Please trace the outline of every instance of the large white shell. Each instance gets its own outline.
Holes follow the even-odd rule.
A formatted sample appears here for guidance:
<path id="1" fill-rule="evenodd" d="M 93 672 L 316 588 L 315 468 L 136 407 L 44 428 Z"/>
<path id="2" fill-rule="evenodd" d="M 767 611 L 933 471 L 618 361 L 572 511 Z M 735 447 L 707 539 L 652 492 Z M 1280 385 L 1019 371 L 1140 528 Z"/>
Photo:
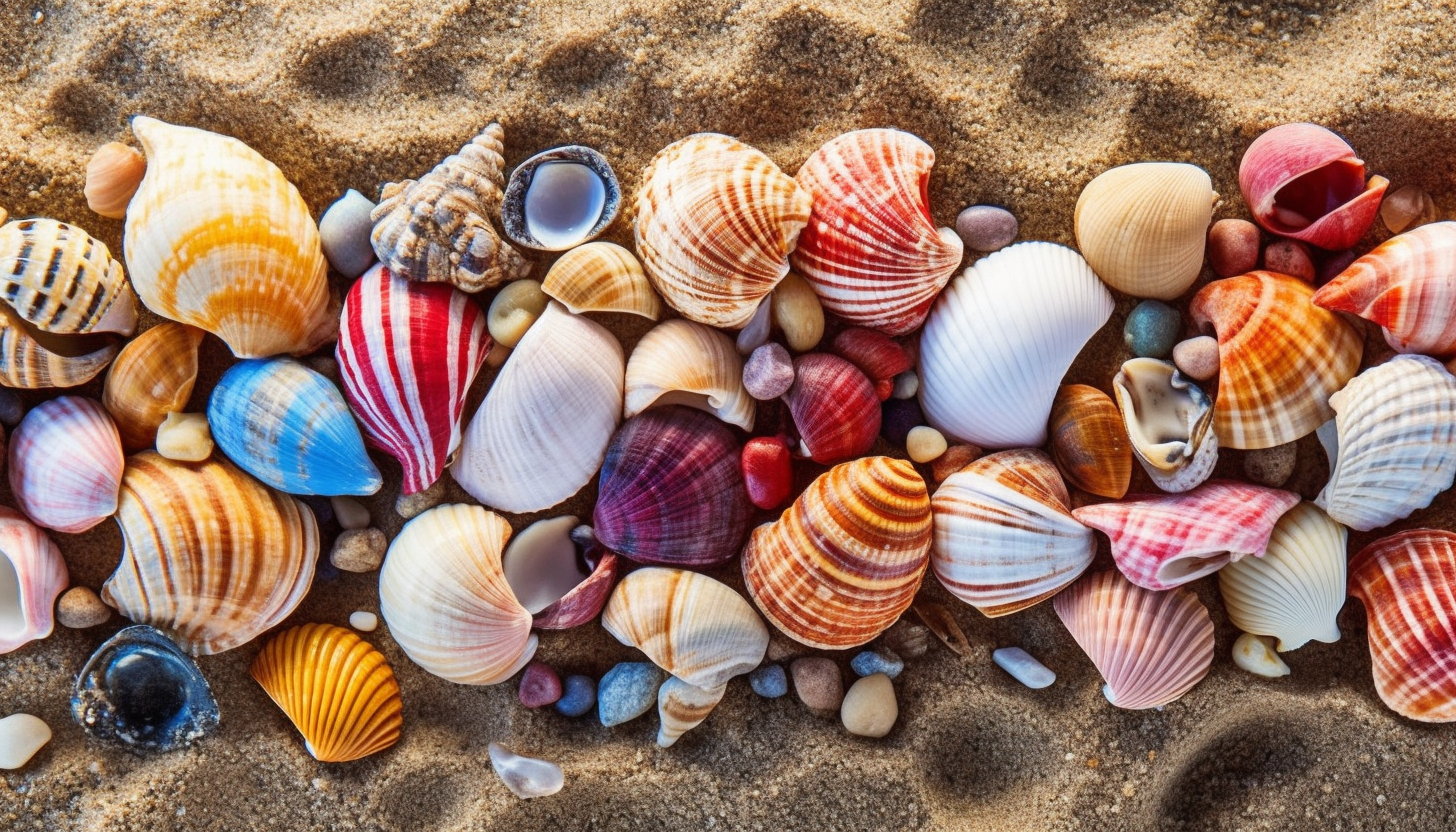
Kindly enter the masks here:
<path id="1" fill-rule="evenodd" d="M 1279 651 L 1294 650 L 1311 640 L 1334 642 L 1341 637 L 1336 618 L 1346 598 L 1346 554 L 1347 530 L 1311 503 L 1302 503 L 1284 514 L 1277 522 L 1263 557 L 1245 558 L 1225 566 L 1219 573 L 1220 588 L 1231 622 L 1244 632 L 1277 637 Z"/>
<path id="2" fill-rule="evenodd" d="M 750 431 L 753 427 L 757 404 L 742 384 L 742 361 L 731 339 L 710 327 L 682 319 L 671 319 L 660 324 L 644 335 L 633 351 L 626 368 L 624 418 L 630 418 L 650 407 L 682 404 L 712 413 L 724 421 Z"/>

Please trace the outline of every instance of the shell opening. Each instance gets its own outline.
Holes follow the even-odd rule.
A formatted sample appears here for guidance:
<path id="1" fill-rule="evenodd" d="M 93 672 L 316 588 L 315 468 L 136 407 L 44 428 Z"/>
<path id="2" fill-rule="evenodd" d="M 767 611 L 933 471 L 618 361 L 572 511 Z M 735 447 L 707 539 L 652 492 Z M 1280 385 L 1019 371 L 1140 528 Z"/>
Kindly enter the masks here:
<path id="1" fill-rule="evenodd" d="M 1169 559 L 1159 567 L 1155 577 L 1164 584 L 1171 585 L 1186 583 L 1213 573 L 1229 563 L 1233 556 L 1228 552 L 1219 552 L 1214 554 L 1200 556 L 1194 555 Z"/>
<path id="2" fill-rule="evenodd" d="M 1278 190 L 1274 197 L 1272 219 L 1290 231 L 1302 230 L 1332 211 L 1359 196 L 1365 190 L 1365 177 L 1363 161 L 1348 158 L 1335 161 L 1302 174 Z"/>
<path id="3" fill-rule="evenodd" d="M 715 416 L 719 415 L 718 410 L 724 406 L 725 402 L 721 398 L 709 395 L 687 391 L 672 390 L 665 392 L 650 404 L 649 408 L 664 408 L 675 405 L 680 405 L 703 411 Z"/>
<path id="4" fill-rule="evenodd" d="M 512 539 L 502 556 L 502 565 L 506 580 L 519 603 L 534 616 L 568 594 L 591 575 L 592 570 L 571 538 L 571 533 L 579 524 L 579 519 L 570 515 L 536 522 Z"/>
<path id="5" fill-rule="evenodd" d="M 26 623 L 22 607 L 22 596 L 19 575 L 8 555 L 0 551 L 0 641 L 12 639 L 23 634 Z"/>
<path id="6" fill-rule="evenodd" d="M 8 304 L 0 302 L 0 328 L 16 327 L 47 351 L 62 357 L 73 358 L 85 356 L 104 348 L 119 339 L 109 333 L 95 332 L 91 333 L 63 335 L 45 332 L 19 316 Z"/>
<path id="7" fill-rule="evenodd" d="M 597 224 L 606 205 L 608 188 L 599 175 L 586 165 L 571 161 L 547 161 L 534 171 L 523 198 L 523 214 L 528 233 L 547 249 L 556 250 L 569 248 L 585 240 Z"/>
<path id="8" fill-rule="evenodd" d="M 1127 361 L 1114 380 L 1114 389 L 1132 445 L 1140 458 L 1164 473 L 1171 473 L 1189 464 L 1200 449 L 1213 418 L 1213 403 L 1203 391 L 1166 362 L 1140 358 Z"/>

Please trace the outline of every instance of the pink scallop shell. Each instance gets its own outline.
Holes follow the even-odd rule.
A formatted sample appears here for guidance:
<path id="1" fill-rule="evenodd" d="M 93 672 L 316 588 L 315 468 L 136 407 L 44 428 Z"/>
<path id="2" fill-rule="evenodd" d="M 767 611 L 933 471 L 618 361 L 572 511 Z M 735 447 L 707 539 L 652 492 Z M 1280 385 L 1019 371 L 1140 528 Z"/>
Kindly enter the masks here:
<path id="1" fill-rule="evenodd" d="M 800 451 L 820 464 L 833 464 L 858 457 L 868 452 L 873 445 L 881 427 L 880 402 L 869 379 L 849 361 L 830 354 L 813 353 L 794 360 L 795 382 L 783 398 L 788 405 L 801 442 Z"/>
<path id="2" fill-rule="evenodd" d="M 1446 357 L 1456 354 L 1456 222 L 1446 221 L 1425 225 L 1391 238 L 1350 265 L 1314 294 L 1313 303 L 1328 310 L 1356 314 L 1381 326 L 1391 347 L 1400 352 Z"/>
<path id="3" fill-rule="evenodd" d="M 1259 136 L 1247 149 L 1240 164 L 1239 183 L 1243 196 L 1257 222 L 1270 232 L 1333 251 L 1350 248 L 1371 228 L 1389 181 L 1379 176 L 1371 176 L 1367 184 L 1364 165 L 1347 142 L 1327 129 L 1310 123 L 1294 123 L 1277 126 Z"/>
<path id="4" fill-rule="evenodd" d="M 75 534 L 90 529 L 116 512 L 125 462 L 120 437 L 113 420 L 100 403 L 89 399 L 67 396 L 41 403 L 30 411 L 16 428 L 9 443 L 9 480 L 17 507 L 39 526 Z"/>
<path id="5" fill-rule="evenodd" d="M 8 653 L 33 640 L 48 636 L 53 631 L 53 609 L 58 595 L 68 587 L 69 576 L 62 554 L 47 535 L 14 510 L 0 506 L 0 570 L 13 570 L 18 590 L 15 610 L 0 609 L 0 654 Z M 9 579 L 6 575 L 0 577 L 0 582 Z"/>

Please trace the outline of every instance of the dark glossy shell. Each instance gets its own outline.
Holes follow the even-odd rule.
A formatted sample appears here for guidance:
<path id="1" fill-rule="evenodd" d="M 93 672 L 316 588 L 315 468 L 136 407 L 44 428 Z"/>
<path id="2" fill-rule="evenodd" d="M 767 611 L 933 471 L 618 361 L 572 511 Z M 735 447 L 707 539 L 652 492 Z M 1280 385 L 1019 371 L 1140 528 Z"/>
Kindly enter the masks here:
<path id="1" fill-rule="evenodd" d="M 73 719 L 93 738 L 138 750 L 165 752 L 189 745 L 217 728 L 220 714 L 207 682 L 191 658 L 157 629 L 142 624 L 125 628 L 100 646 L 83 667 L 75 686 L 71 704 Z"/>

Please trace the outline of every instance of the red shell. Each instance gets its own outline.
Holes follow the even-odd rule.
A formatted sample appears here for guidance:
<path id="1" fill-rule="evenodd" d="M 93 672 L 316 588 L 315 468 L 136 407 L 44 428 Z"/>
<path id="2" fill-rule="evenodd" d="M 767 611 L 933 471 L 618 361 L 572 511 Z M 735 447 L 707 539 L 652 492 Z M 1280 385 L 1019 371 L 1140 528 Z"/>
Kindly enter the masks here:
<path id="1" fill-rule="evenodd" d="M 801 453 L 822 464 L 833 464 L 864 455 L 873 446 L 881 426 L 880 402 L 869 379 L 851 363 L 834 355 L 815 353 L 795 359 L 795 382 L 783 398 L 789 406 L 801 443 Z"/>
<path id="2" fill-rule="evenodd" d="M 861 327 L 853 327 L 840 332 L 833 340 L 830 347 L 834 353 L 849 361 L 862 371 L 874 384 L 877 396 L 882 401 L 887 400 L 893 391 L 895 377 L 909 370 L 913 366 L 910 356 L 898 342 L 881 332 Z"/>
<path id="3" fill-rule="evenodd" d="M 741 467 L 750 500 L 758 508 L 767 510 L 778 507 L 788 499 L 792 485 L 792 475 L 790 454 L 787 443 L 783 437 L 754 437 L 744 446 L 741 457 Z"/>
<path id="4" fill-rule="evenodd" d="M 533 617 L 532 625 L 538 629 L 555 630 L 569 629 L 589 622 L 597 616 L 605 605 L 616 580 L 620 561 L 615 553 L 599 548 L 594 552 L 599 559 L 588 577 L 565 595 L 542 610 Z M 588 552 L 589 564 L 594 553 Z"/>
<path id="5" fill-rule="evenodd" d="M 1258 136 L 1246 151 L 1239 166 L 1239 187 L 1256 221 L 1269 232 L 1292 238 L 1332 251 L 1351 247 L 1368 231 L 1377 214 L 1389 180 L 1375 175 L 1366 182 L 1364 165 L 1347 142 L 1331 131 L 1314 124 L 1295 123 L 1278 126 Z"/>

